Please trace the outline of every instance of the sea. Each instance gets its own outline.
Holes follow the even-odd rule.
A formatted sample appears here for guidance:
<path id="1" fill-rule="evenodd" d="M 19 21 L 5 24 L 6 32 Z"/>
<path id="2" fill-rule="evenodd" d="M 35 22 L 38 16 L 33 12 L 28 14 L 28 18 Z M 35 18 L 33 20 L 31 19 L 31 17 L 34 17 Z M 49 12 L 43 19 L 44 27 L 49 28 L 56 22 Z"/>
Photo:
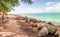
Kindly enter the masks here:
<path id="1" fill-rule="evenodd" d="M 34 18 L 40 20 L 47 21 L 45 22 L 50 22 L 55 25 L 60 25 L 60 13 L 23 13 L 18 15 L 25 16 L 26 16 L 30 18 Z"/>

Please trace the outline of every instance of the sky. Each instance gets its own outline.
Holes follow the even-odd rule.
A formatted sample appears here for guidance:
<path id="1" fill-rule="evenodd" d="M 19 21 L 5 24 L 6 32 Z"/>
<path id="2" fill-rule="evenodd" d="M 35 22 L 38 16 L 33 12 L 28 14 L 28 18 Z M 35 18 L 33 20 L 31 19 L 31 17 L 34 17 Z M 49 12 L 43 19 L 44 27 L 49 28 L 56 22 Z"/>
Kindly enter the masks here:
<path id="1" fill-rule="evenodd" d="M 60 12 L 60 0 L 32 0 L 33 2 L 33 3 L 29 5 L 27 4 L 22 3 L 20 0 L 19 1 L 20 3 L 21 4 L 16 7 L 13 8 L 16 10 L 12 10 L 11 13 L 17 13 L 15 14 L 26 13 L 51 13 L 52 11 L 52 13 L 56 12 Z"/>

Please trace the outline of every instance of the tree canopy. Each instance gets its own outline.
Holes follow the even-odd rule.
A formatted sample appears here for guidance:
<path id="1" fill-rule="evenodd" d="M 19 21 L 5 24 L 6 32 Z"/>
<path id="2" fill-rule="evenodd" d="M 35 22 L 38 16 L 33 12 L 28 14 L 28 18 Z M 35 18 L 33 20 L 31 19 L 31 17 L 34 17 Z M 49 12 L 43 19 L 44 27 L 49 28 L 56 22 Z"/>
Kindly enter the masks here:
<path id="1" fill-rule="evenodd" d="M 20 1 L 19 3 L 19 0 L 0 0 L 0 12 L 2 15 L 2 21 L 4 21 L 4 15 L 8 13 L 6 12 L 10 12 L 12 8 L 13 10 L 13 7 L 19 5 Z M 27 3 L 28 3 L 28 4 L 32 2 L 31 0 L 21 0 L 22 2 Z"/>
<path id="2" fill-rule="evenodd" d="M 10 12 L 13 7 L 19 5 L 20 1 L 19 3 L 19 0 L 0 0 L 0 12 Z M 30 4 L 28 3 L 32 3 L 32 1 L 30 0 L 21 0 L 22 2 Z"/>

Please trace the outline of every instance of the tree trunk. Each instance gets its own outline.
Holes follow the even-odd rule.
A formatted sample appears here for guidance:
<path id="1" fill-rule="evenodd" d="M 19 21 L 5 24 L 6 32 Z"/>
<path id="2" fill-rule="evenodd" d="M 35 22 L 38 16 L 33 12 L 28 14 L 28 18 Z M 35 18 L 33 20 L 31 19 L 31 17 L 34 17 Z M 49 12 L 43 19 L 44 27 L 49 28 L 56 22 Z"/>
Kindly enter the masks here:
<path id="1" fill-rule="evenodd" d="M 4 13 L 3 11 L 2 17 L 2 21 L 4 21 Z"/>

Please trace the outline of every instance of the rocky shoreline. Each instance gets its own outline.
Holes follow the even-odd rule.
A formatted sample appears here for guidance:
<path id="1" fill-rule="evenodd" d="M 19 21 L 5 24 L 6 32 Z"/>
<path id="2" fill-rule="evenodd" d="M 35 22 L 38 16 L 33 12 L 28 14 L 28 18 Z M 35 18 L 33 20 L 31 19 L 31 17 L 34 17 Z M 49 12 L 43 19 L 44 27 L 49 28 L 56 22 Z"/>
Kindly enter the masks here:
<path id="1" fill-rule="evenodd" d="M 5 16 L 5 21 L 2 22 L 0 22 L 0 32 L 1 34 L 0 35 L 1 35 L 1 37 L 59 37 L 60 36 L 60 26 L 56 26 L 51 23 L 51 22 L 46 22 L 41 20 L 37 20 L 38 19 L 28 18 L 28 17 L 22 17 L 23 16 L 11 15 L 11 14 L 10 15 L 7 15 Z M 10 35 L 10 32 L 12 32 L 12 34 Z M 6 33 L 6 32 L 9 32 L 9 33 Z M 5 33 L 3 33 L 4 31 Z M 6 35 L 9 34 L 9 35 Z M 1 32 L 2 32 L 2 33 Z M 23 35 L 23 36 L 22 36 Z M 57 36 L 58 35 L 58 36 Z"/>

